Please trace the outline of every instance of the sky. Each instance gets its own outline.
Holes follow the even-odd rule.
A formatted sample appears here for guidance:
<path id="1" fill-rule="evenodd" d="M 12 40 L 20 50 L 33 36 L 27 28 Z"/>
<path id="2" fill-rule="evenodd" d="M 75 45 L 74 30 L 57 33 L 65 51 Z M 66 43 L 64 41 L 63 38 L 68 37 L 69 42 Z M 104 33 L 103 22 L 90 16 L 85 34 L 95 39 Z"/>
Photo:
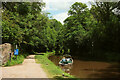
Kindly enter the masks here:
<path id="1" fill-rule="evenodd" d="M 51 15 L 53 19 L 57 19 L 59 21 L 63 24 L 63 22 L 68 16 L 68 12 L 70 8 L 70 6 L 76 2 L 81 2 L 87 4 L 90 9 L 90 5 L 89 1 L 94 1 L 92 0 L 44 0 L 42 1 L 46 3 L 46 7 L 42 10 L 48 13 L 51 13 L 47 16 L 51 17 Z"/>

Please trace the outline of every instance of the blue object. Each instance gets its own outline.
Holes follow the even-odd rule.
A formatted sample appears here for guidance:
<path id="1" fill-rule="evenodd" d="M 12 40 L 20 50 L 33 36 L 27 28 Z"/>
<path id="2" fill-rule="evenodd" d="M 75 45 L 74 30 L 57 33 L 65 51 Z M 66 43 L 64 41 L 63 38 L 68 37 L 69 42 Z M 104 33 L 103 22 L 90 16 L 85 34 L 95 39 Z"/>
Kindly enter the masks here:
<path id="1" fill-rule="evenodd" d="M 65 60 L 67 59 L 62 59 L 63 62 L 67 61 Z"/>
<path id="2" fill-rule="evenodd" d="M 15 49 L 14 51 L 14 55 L 18 55 L 19 53 L 18 54 L 19 50 L 20 49 Z"/>

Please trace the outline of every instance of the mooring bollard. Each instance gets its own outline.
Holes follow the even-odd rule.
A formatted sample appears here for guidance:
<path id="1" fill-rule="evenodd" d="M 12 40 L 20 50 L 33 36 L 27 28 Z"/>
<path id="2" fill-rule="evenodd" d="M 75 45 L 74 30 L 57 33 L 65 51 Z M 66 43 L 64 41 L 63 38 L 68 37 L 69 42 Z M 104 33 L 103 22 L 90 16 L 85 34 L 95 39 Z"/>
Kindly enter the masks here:
<path id="1" fill-rule="evenodd" d="M 62 75 L 63 76 L 65 76 L 63 72 Z"/>

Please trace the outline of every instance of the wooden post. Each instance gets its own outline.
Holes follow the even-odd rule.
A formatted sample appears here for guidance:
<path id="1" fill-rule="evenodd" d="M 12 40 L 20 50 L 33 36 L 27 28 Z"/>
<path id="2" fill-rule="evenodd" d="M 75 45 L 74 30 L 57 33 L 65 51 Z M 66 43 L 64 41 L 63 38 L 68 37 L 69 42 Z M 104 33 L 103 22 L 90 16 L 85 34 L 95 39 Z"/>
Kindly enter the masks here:
<path id="1" fill-rule="evenodd" d="M 9 59 L 11 63 L 11 54 L 10 52 L 10 56 Z"/>
<path id="2" fill-rule="evenodd" d="M 16 61 L 17 59 L 17 54 L 16 56 Z"/>

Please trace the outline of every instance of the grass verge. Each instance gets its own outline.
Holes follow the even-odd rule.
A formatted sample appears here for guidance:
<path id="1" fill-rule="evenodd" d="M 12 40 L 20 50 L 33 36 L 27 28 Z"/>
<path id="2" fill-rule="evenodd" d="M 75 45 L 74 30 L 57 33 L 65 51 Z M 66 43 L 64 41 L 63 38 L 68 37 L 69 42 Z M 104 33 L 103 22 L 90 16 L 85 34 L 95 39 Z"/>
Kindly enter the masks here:
<path id="1" fill-rule="evenodd" d="M 3 65 L 4 67 L 11 66 L 19 64 L 22 64 L 24 60 L 26 57 L 27 56 L 28 56 L 27 52 L 26 54 L 22 54 L 17 56 L 17 60 L 15 55 L 13 56 L 12 56 L 11 60 L 12 61 L 8 60 L 8 62 L 7 62 Z"/>
<path id="2" fill-rule="evenodd" d="M 57 66 L 47 58 L 52 54 L 55 54 L 52 52 L 48 52 L 43 54 L 39 55 L 41 54 L 35 56 L 36 62 L 41 64 L 42 68 L 44 69 L 47 74 L 49 78 L 51 78 L 55 80 L 80 80 L 78 79 L 73 76 L 68 74 L 61 70 L 61 68 Z M 61 75 L 64 74 L 64 76 Z"/>

